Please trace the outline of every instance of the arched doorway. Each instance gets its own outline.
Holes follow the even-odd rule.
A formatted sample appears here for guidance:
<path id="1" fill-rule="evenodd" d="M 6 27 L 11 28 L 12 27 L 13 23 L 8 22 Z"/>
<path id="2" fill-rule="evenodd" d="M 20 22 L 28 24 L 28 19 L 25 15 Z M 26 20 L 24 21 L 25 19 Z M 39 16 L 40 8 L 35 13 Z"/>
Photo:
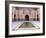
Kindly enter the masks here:
<path id="1" fill-rule="evenodd" d="M 29 15 L 25 15 L 25 20 L 29 20 Z"/>
<path id="2" fill-rule="evenodd" d="M 39 21 L 39 15 L 37 13 L 37 21 Z"/>
<path id="3" fill-rule="evenodd" d="M 16 14 L 14 14 L 14 21 L 16 21 Z"/>

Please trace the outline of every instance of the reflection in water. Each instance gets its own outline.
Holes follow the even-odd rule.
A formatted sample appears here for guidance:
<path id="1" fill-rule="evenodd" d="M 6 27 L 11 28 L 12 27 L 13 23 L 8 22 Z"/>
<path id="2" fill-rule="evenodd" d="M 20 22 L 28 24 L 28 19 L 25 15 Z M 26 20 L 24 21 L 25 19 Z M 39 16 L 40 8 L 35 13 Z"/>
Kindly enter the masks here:
<path id="1" fill-rule="evenodd" d="M 19 28 L 30 28 L 35 27 L 32 23 L 28 22 L 24 22 Z"/>

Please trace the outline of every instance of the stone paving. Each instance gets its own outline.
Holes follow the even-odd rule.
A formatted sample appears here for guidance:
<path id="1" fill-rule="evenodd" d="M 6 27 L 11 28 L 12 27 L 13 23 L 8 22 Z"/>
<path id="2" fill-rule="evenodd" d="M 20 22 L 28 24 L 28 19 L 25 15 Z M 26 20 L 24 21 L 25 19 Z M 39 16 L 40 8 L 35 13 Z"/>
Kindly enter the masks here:
<path id="1" fill-rule="evenodd" d="M 17 22 L 13 22 L 12 25 L 12 30 L 16 30 L 19 29 L 17 30 L 24 29 L 40 29 L 40 22 L 38 21 L 19 21 Z"/>

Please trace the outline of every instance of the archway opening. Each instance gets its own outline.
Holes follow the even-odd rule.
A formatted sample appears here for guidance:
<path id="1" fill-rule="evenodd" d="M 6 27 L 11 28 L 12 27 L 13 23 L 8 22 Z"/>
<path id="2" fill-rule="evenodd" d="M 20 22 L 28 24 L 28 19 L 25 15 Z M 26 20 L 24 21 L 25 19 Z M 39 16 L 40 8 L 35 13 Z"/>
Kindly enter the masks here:
<path id="1" fill-rule="evenodd" d="M 14 21 L 16 21 L 16 14 L 14 14 Z"/>
<path id="2" fill-rule="evenodd" d="M 29 15 L 25 15 L 25 19 L 26 21 L 29 20 Z"/>

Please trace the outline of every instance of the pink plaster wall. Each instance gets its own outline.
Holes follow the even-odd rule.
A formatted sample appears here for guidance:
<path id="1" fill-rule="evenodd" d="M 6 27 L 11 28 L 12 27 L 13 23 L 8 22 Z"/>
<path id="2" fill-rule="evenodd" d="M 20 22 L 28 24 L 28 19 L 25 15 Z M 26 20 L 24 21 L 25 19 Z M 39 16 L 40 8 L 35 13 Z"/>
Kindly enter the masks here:
<path id="1" fill-rule="evenodd" d="M 38 15 L 39 16 L 40 16 L 40 12 L 39 9 L 36 10 L 32 8 L 30 9 L 24 8 L 17 10 L 15 9 L 17 8 L 13 8 L 13 15 L 12 16 L 14 17 L 13 19 L 25 19 L 25 15 L 29 15 L 29 19 L 34 19 L 34 17 L 37 21 L 37 13 Z M 15 18 L 14 16 L 14 13 L 15 14 L 16 16 Z M 39 18 L 40 20 L 40 17 Z"/>

